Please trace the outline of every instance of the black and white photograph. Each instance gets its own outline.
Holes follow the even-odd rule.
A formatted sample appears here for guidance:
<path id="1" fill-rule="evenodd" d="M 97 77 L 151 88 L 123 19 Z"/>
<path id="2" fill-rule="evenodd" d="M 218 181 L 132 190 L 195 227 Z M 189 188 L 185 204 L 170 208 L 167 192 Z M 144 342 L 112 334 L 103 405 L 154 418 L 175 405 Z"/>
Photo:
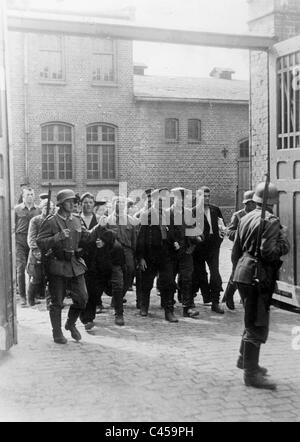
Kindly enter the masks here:
<path id="1" fill-rule="evenodd" d="M 109 440 L 165 438 L 196 439 L 201 437 L 200 423 L 229 422 L 300 422 L 300 0 L 0 0 L 0 422 L 95 422 L 99 424 L 99 436 Z"/>

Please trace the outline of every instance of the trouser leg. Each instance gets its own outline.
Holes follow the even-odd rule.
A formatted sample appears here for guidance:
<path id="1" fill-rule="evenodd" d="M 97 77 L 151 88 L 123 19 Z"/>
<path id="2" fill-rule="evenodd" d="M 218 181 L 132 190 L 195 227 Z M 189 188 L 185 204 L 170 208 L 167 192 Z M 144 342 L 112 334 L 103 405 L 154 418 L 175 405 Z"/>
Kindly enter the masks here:
<path id="1" fill-rule="evenodd" d="M 157 273 L 157 269 L 156 265 L 152 263 L 150 259 L 146 259 L 147 267 L 145 270 L 141 272 L 141 296 L 140 300 L 141 306 L 141 314 L 143 311 L 146 315 L 148 313 L 150 301 L 150 294 L 153 287 L 155 277 Z"/>
<path id="2" fill-rule="evenodd" d="M 63 298 L 64 300 L 66 286 L 65 279 L 61 277 L 53 275 L 49 275 L 49 296 L 50 300 L 49 305 L 49 312 L 50 320 L 52 327 L 52 332 L 54 340 L 60 340 L 64 341 L 64 338 L 62 334 L 61 325 L 61 313 L 63 306 Z"/>
<path id="3" fill-rule="evenodd" d="M 124 246 L 125 263 L 126 267 L 126 271 L 124 281 L 124 297 L 128 290 L 132 285 L 134 277 L 135 269 L 135 262 L 133 250 L 129 248 L 125 247 Z"/>
<path id="4" fill-rule="evenodd" d="M 141 306 L 141 294 L 142 288 L 141 290 L 142 278 L 142 273 L 140 269 L 138 267 L 136 270 L 136 306 L 139 310 Z"/>
<path id="5" fill-rule="evenodd" d="M 85 309 L 88 299 L 88 295 L 84 277 L 84 275 L 82 275 L 72 278 L 68 278 L 68 288 L 70 291 L 70 295 L 73 302 L 69 309 L 68 316 L 68 323 L 71 325 L 75 324 L 81 312 Z"/>
<path id="6" fill-rule="evenodd" d="M 202 253 L 198 252 L 194 255 L 193 262 L 193 270 L 192 285 L 192 289 L 193 293 L 197 293 L 200 288 L 204 303 L 211 301 L 210 289 L 208 281 L 208 275 L 206 269 L 206 264 L 204 250 Z"/>
<path id="7" fill-rule="evenodd" d="M 80 312 L 80 319 L 83 324 L 86 324 L 94 321 L 96 315 L 96 311 L 97 305 L 99 298 L 99 293 L 103 293 L 103 284 L 100 283 L 99 279 L 96 278 L 95 275 L 90 275 L 86 274 L 85 279 L 88 296 L 88 300 L 85 309 Z"/>
<path id="8" fill-rule="evenodd" d="M 219 258 L 220 248 L 215 248 L 214 246 L 209 252 L 207 256 L 207 263 L 209 268 L 210 274 L 210 283 L 209 281 L 210 291 L 211 295 L 213 304 L 217 304 L 219 303 L 220 293 L 222 290 L 222 279 L 219 272 Z"/>
<path id="9" fill-rule="evenodd" d="M 179 259 L 178 267 L 179 271 L 180 289 L 182 301 L 183 308 L 192 308 L 194 302 L 194 298 L 192 290 L 192 282 L 193 266 L 193 262 L 192 255 L 186 254 Z"/>
<path id="10" fill-rule="evenodd" d="M 22 240 L 16 242 L 16 265 L 17 281 L 18 289 L 20 297 L 24 300 L 26 300 L 26 292 L 25 271 L 29 253 L 29 248 L 26 241 Z"/>
<path id="11" fill-rule="evenodd" d="M 123 282 L 123 271 L 121 267 L 122 266 L 113 266 L 112 271 L 111 277 L 112 295 L 114 302 L 115 315 L 118 316 L 122 316 L 123 314 L 123 293 L 124 289 Z"/>

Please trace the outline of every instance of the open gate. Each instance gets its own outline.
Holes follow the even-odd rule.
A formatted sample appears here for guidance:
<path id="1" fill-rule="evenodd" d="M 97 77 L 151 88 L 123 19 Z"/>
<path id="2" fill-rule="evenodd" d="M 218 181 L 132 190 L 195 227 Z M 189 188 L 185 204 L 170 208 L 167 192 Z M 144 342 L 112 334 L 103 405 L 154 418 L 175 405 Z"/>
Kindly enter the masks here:
<path id="1" fill-rule="evenodd" d="M 9 149 L 8 126 L 7 87 L 6 86 L 6 43 L 4 5 L 0 1 L 0 350 L 8 350 L 12 345 L 16 343 L 16 328 L 14 292 L 13 288 L 14 286 L 13 255 L 13 244 L 11 224 L 11 194 L 12 190 L 11 169 L 11 161 Z"/>
<path id="2" fill-rule="evenodd" d="M 276 292 L 274 298 L 290 305 L 300 307 L 300 35 L 277 44 L 270 50 L 269 64 L 270 82 L 270 165 L 271 181 L 275 183 L 279 190 L 278 215 L 282 223 L 288 227 L 289 238 L 291 247 L 290 253 L 284 259 L 284 263 L 281 270 Z"/>

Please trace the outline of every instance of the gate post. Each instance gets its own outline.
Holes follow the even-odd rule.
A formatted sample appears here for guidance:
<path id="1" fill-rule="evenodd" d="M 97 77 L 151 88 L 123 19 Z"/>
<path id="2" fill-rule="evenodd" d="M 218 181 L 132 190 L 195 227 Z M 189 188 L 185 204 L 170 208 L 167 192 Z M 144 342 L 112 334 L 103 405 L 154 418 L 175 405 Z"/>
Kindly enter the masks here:
<path id="1" fill-rule="evenodd" d="M 0 350 L 7 350 L 13 345 L 17 343 L 16 323 L 15 290 L 14 241 L 14 237 L 12 234 L 12 203 L 11 196 L 13 195 L 12 182 L 12 156 L 9 147 L 9 128 L 7 78 L 7 63 L 6 58 L 7 54 L 6 35 L 7 31 L 6 24 L 6 15 L 5 2 L 0 2 Z"/>

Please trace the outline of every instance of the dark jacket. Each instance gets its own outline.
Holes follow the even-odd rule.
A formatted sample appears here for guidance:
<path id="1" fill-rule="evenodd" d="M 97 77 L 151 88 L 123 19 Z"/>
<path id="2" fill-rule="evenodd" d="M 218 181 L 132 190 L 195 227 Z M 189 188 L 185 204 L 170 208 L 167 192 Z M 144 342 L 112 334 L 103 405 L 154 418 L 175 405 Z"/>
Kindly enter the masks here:
<path id="1" fill-rule="evenodd" d="M 218 218 L 221 218 L 225 224 L 223 216 L 221 211 L 220 208 L 214 205 L 209 205 L 210 210 L 212 230 L 212 234 L 210 234 L 210 230 L 209 223 L 205 215 L 204 216 L 204 240 L 202 244 L 200 244 L 204 247 L 214 247 L 218 248 L 220 247 L 223 240 L 219 233 Z"/>
<path id="2" fill-rule="evenodd" d="M 162 251 L 170 253 L 174 252 L 174 231 L 168 220 L 168 215 L 165 211 L 162 216 L 164 222 L 160 222 L 158 215 L 158 211 L 152 208 L 143 212 L 141 216 L 141 223 L 137 239 L 136 255 L 139 260 L 150 256 L 154 254 L 159 255 Z"/>

